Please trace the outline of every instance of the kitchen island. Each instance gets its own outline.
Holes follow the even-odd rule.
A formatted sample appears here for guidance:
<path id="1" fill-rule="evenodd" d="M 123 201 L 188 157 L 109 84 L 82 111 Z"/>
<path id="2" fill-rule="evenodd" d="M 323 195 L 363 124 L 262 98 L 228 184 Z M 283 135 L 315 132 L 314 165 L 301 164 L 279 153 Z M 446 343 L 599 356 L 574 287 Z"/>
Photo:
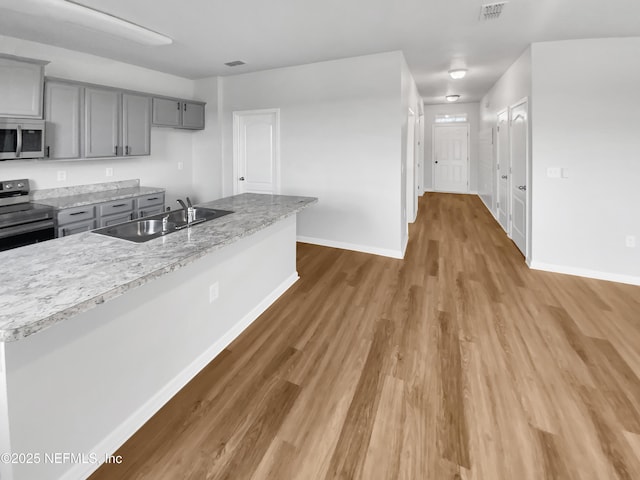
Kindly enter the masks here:
<path id="1" fill-rule="evenodd" d="M 0 293 L 0 451 L 22 456 L 15 462 L 0 462 L 0 478 L 16 480 L 42 478 L 83 478 L 103 461 L 287 289 L 298 279 L 295 264 L 296 213 L 316 202 L 315 198 L 245 194 L 200 205 L 208 208 L 230 210 L 235 213 L 140 244 L 92 233 L 85 233 L 0 253 L 5 275 Z"/>

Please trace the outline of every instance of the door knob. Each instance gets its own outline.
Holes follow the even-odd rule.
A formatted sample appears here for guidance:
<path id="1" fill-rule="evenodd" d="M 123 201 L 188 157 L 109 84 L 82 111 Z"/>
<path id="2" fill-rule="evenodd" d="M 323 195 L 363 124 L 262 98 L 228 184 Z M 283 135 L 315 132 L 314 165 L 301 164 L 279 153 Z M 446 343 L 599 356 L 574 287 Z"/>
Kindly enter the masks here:
<path id="1" fill-rule="evenodd" d="M 508 179 L 508 176 L 506 175 L 502 175 L 501 178 L 504 179 Z"/>
<path id="2" fill-rule="evenodd" d="M 243 181 L 246 179 L 244 177 L 240 177 L 239 180 L 239 181 Z"/>
<path id="3" fill-rule="evenodd" d="M 525 191 L 526 190 L 526 186 L 522 185 L 517 187 L 519 188 L 517 189 Z"/>

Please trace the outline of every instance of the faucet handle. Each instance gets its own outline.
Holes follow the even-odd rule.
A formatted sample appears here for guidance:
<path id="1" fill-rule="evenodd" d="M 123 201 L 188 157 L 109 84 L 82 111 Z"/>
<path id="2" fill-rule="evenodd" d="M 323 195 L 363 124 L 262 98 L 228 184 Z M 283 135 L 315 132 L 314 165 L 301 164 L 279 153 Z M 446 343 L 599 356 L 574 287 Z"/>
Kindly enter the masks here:
<path id="1" fill-rule="evenodd" d="M 192 202 L 191 201 L 189 197 L 187 195 L 186 200 L 187 204 L 189 208 L 193 208 Z"/>

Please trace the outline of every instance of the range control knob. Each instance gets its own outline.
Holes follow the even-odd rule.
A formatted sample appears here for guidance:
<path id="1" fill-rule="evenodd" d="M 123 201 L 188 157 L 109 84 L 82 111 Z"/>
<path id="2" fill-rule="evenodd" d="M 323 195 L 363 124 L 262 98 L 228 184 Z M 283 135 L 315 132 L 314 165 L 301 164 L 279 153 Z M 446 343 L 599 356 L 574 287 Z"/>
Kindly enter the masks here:
<path id="1" fill-rule="evenodd" d="M 20 188 L 19 189 L 24 187 L 24 184 L 22 183 L 17 183 L 16 188 Z"/>
<path id="2" fill-rule="evenodd" d="M 7 183 L 6 182 L 5 187 L 6 190 L 11 189 L 13 188 L 13 184 L 9 183 Z"/>

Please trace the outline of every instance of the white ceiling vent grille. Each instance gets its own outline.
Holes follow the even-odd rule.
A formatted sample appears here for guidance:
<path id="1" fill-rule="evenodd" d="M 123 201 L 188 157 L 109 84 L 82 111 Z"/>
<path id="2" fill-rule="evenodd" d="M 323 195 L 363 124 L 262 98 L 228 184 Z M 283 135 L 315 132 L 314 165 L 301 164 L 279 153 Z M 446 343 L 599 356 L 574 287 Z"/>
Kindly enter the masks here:
<path id="1" fill-rule="evenodd" d="M 508 1 L 494 3 L 487 4 L 481 5 L 480 17 L 480 21 L 493 20 L 499 18 Z"/>

